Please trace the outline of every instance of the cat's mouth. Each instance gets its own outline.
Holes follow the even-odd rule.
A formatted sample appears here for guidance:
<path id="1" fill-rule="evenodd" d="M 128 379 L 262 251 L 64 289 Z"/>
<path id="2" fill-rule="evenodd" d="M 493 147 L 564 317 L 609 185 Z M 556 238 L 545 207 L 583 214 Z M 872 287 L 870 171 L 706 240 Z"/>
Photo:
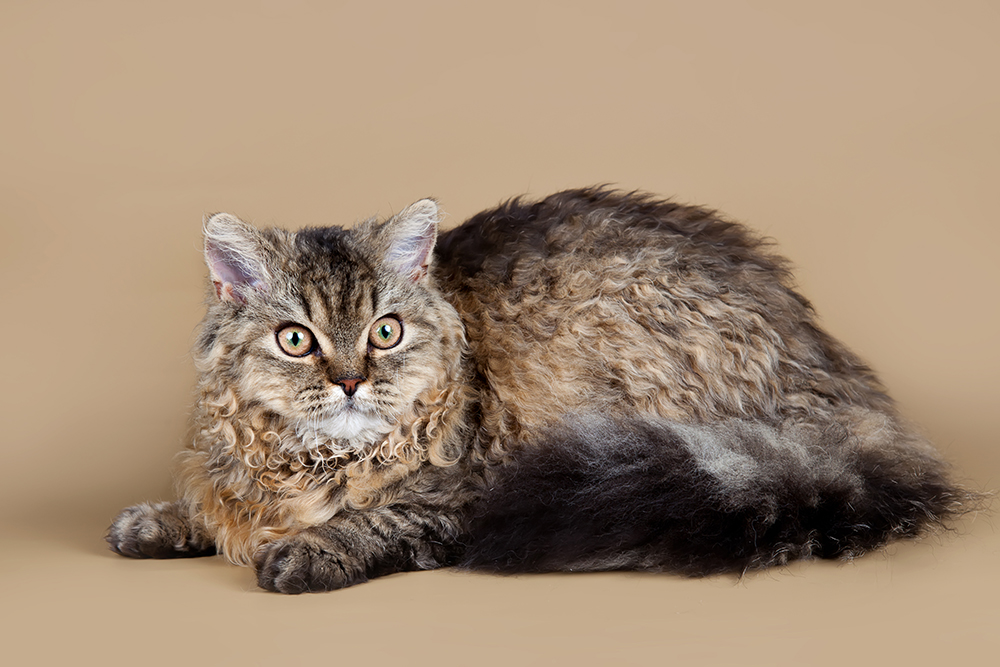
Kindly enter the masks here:
<path id="1" fill-rule="evenodd" d="M 362 397 L 356 396 L 345 397 L 329 405 L 321 413 L 325 419 L 334 418 L 338 415 L 346 413 L 374 417 L 378 417 L 377 409 Z"/>

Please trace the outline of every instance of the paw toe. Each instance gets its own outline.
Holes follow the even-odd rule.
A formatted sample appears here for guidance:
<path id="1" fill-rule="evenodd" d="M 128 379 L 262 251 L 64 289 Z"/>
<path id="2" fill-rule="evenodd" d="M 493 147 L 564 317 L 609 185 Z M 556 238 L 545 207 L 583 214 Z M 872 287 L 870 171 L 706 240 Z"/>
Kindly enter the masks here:
<path id="1" fill-rule="evenodd" d="M 136 558 L 171 558 L 210 555 L 215 550 L 210 544 L 197 547 L 191 543 L 189 529 L 181 518 L 171 513 L 169 504 L 163 503 L 157 505 L 141 504 L 123 510 L 109 528 L 106 539 L 111 550 L 124 556 Z"/>
<path id="2" fill-rule="evenodd" d="M 290 594 L 328 591 L 341 588 L 356 581 L 348 581 L 340 558 L 335 554 L 324 550 L 301 538 L 293 537 L 268 545 L 258 558 L 256 562 L 258 585 L 266 590 Z"/>

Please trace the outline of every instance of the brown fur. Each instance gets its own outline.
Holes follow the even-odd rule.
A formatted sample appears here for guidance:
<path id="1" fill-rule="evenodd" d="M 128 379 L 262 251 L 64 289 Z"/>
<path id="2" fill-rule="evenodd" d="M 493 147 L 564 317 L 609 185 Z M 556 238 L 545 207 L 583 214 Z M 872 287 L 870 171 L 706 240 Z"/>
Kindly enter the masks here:
<path id="1" fill-rule="evenodd" d="M 664 462 L 690 471 L 655 501 L 691 484 L 700 504 L 684 511 L 707 512 L 699 530 L 711 532 L 737 516 L 784 527 L 771 551 L 744 555 L 745 545 L 705 557 L 739 568 L 811 555 L 855 555 L 896 535 L 912 535 L 960 509 L 969 496 L 941 481 L 941 465 L 928 445 L 902 425 L 872 370 L 818 327 L 811 305 L 792 288 L 786 263 L 749 231 L 706 210 L 598 188 L 563 192 L 533 204 L 514 200 L 436 238 L 437 206 L 424 199 L 385 223 L 368 221 L 351 230 L 256 230 L 223 213 L 206 224 L 206 256 L 214 288 L 196 352 L 200 391 L 193 442 L 182 458 L 176 504 L 130 508 L 113 524 L 108 538 L 113 550 L 132 556 L 159 556 L 172 550 L 203 554 L 213 546 L 234 563 L 256 566 L 262 587 L 289 592 L 335 589 L 385 572 L 497 560 L 475 550 L 508 529 L 485 518 L 501 512 L 495 500 L 537 453 L 564 450 L 569 457 L 539 460 L 573 477 L 574 448 L 587 453 L 594 443 L 630 442 L 648 428 L 650 446 L 667 447 L 649 470 Z M 847 505 L 883 492 L 864 468 L 865 450 L 893 455 L 894 479 L 913 489 L 908 498 L 872 501 L 887 526 L 859 537 L 850 529 L 828 554 L 817 546 L 844 523 L 822 508 L 847 493 Z M 582 546 L 553 567 L 699 570 L 680 564 L 673 541 L 666 551 L 605 553 L 603 545 Z M 795 469 L 817 477 L 814 488 L 786 501 L 816 512 L 826 524 L 784 526 L 770 482 Z M 278 349 L 274 333 L 292 322 L 313 332 L 314 351 L 294 358 Z M 403 341 L 389 350 L 370 343 L 372 321 L 391 314 L 403 323 Z M 358 396 L 347 400 L 337 385 L 344 378 L 362 378 Z M 926 518 L 912 520 L 903 508 L 918 504 Z M 527 508 L 504 525 L 515 525 L 537 509 Z M 501 554 L 518 551 L 502 540 L 494 544 Z M 669 530 L 657 524 L 648 539 Z"/>

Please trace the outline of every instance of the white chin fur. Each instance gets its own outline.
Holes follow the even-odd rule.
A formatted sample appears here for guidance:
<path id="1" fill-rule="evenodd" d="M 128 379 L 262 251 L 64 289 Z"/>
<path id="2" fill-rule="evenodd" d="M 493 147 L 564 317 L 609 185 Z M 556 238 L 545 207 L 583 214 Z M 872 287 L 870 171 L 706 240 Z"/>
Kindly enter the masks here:
<path id="1" fill-rule="evenodd" d="M 301 423 L 296 430 L 302 442 L 307 448 L 331 443 L 331 441 L 354 448 L 358 448 L 379 441 L 393 429 L 381 418 L 369 415 L 354 409 L 344 409 L 334 416 L 319 420 L 310 420 L 306 423 Z"/>

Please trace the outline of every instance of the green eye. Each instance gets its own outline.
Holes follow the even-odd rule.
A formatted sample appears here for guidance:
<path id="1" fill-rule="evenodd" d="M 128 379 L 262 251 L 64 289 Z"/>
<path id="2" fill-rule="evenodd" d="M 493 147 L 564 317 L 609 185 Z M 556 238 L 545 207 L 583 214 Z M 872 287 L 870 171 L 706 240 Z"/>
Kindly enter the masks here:
<path id="1" fill-rule="evenodd" d="M 299 325 L 289 325 L 276 332 L 277 341 L 282 351 L 291 356 L 296 357 L 306 356 L 313 349 L 314 343 L 314 339 L 312 333 L 307 329 Z"/>
<path id="2" fill-rule="evenodd" d="M 388 349 L 398 344 L 402 337 L 403 329 L 401 321 L 394 316 L 385 316 L 376 321 L 371 327 L 369 335 L 369 341 L 372 346 L 381 349 Z"/>

